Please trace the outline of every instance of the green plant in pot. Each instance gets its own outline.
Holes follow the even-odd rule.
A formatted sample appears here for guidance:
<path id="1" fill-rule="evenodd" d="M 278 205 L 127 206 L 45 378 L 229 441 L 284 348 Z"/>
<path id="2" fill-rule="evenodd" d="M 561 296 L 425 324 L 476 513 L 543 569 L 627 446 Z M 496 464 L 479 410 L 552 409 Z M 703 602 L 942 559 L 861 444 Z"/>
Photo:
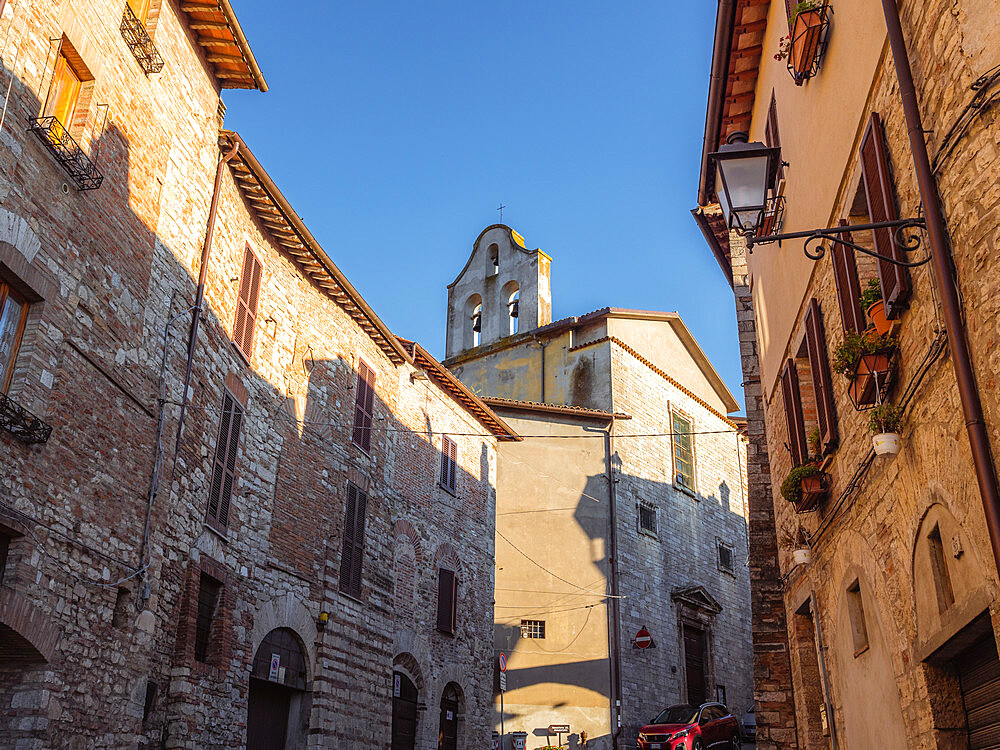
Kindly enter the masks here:
<path id="1" fill-rule="evenodd" d="M 899 453 L 901 440 L 900 431 L 902 419 L 902 410 L 899 406 L 889 403 L 883 403 L 872 409 L 869 424 L 869 428 L 873 436 L 873 447 L 877 455 L 895 455 Z"/>
<path id="2" fill-rule="evenodd" d="M 863 333 L 847 332 L 842 342 L 833 351 L 832 369 L 850 380 L 849 395 L 857 406 L 872 406 L 878 403 L 887 391 L 894 371 L 892 367 L 892 357 L 898 345 L 896 338 L 890 335 L 880 335 L 870 329 Z"/>
<path id="3" fill-rule="evenodd" d="M 782 483 L 780 490 L 784 499 L 794 505 L 798 512 L 804 512 L 814 510 L 828 489 L 828 476 L 814 463 L 805 463 L 793 468 Z"/>
<path id="4" fill-rule="evenodd" d="M 884 335 L 889 333 L 891 325 L 885 315 L 885 306 L 879 279 L 877 277 L 870 280 L 860 296 L 860 302 L 863 310 L 865 310 L 875 329 L 879 335 Z"/>

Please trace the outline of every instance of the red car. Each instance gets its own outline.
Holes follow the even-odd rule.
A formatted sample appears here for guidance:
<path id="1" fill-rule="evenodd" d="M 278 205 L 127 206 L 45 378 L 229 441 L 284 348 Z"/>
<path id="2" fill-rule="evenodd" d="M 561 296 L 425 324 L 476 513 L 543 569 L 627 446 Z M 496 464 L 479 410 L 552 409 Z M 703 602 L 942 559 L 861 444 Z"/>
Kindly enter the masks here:
<path id="1" fill-rule="evenodd" d="M 739 722 L 723 704 L 712 702 L 697 707 L 685 704 L 670 706 L 663 711 L 650 723 L 640 730 L 637 746 L 638 750 L 738 750 L 741 746 L 741 735 Z"/>

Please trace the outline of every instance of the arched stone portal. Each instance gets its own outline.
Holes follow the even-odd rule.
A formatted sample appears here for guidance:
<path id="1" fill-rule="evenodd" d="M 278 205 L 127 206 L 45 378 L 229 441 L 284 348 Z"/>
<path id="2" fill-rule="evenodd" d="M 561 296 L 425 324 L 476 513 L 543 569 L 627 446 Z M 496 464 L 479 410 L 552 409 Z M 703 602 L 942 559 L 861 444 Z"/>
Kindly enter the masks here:
<path id="1" fill-rule="evenodd" d="M 310 705 L 310 697 L 305 650 L 298 635 L 290 628 L 278 628 L 269 632 L 262 641 L 255 654 L 250 678 L 247 726 L 247 750 L 294 750 L 305 746 Z"/>
<path id="2" fill-rule="evenodd" d="M 464 721 L 464 697 L 460 687 L 455 682 L 450 682 L 444 687 L 440 704 L 440 713 L 438 739 L 438 750 L 457 750 L 460 726 Z"/>

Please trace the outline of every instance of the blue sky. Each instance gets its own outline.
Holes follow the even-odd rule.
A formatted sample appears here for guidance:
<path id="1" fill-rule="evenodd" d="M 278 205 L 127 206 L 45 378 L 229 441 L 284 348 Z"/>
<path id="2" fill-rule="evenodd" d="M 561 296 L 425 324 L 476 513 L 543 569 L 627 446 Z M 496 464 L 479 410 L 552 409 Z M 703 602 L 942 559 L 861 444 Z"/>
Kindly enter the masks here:
<path id="1" fill-rule="evenodd" d="M 688 211 L 695 205 L 714 21 L 714 3 L 650 2 L 361 2 L 270 2 L 243 0 L 234 6 L 270 87 L 269 93 L 226 91 L 227 127 L 238 130 L 329 254 L 393 330 L 443 356 L 447 286 L 461 270 L 481 229 L 498 221 L 497 203 L 504 202 L 503 220 L 552 257 L 553 318 L 577 315 L 605 306 L 679 311 L 737 398 L 743 402 L 732 293 Z"/>

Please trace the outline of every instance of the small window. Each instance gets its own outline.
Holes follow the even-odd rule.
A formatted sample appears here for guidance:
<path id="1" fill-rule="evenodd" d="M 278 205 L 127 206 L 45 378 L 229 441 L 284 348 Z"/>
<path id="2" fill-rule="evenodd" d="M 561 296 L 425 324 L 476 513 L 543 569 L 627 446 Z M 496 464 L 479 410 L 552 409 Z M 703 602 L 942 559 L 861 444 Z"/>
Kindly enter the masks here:
<path id="1" fill-rule="evenodd" d="M 363 361 L 359 361 L 359 369 L 357 382 L 355 412 L 352 436 L 352 442 L 367 453 L 370 451 L 373 416 L 375 372 Z"/>
<path id="2" fill-rule="evenodd" d="M 43 112 L 44 117 L 54 116 L 67 132 L 72 129 L 77 105 L 82 85 L 82 78 L 73 67 L 61 47 L 57 57 L 47 100 Z"/>
<path id="3" fill-rule="evenodd" d="M 144 727 L 156 706 L 156 700 L 158 692 L 158 686 L 156 682 L 152 680 L 147 680 L 142 721 Z"/>
<path id="4" fill-rule="evenodd" d="M 720 570 L 731 574 L 735 574 L 733 548 L 720 541 L 717 542 L 718 556 L 718 566 Z"/>
<path id="5" fill-rule="evenodd" d="M 127 0 L 127 4 L 138 21 L 145 22 L 147 18 L 149 10 L 150 0 Z"/>
<path id="6" fill-rule="evenodd" d="M 245 250 L 239 286 L 236 314 L 233 331 L 233 340 L 245 357 L 249 360 L 252 354 L 255 325 L 258 312 L 259 294 L 262 271 L 262 263 L 247 245 Z"/>
<path id="7" fill-rule="evenodd" d="M 238 448 L 244 412 L 242 407 L 231 393 L 224 391 L 219 434 L 216 447 L 206 520 L 210 525 L 223 532 L 228 526 L 232 496 L 235 484 Z"/>
<path id="8" fill-rule="evenodd" d="M 545 639 L 545 621 L 539 620 L 521 620 L 520 626 L 521 632 L 521 637 L 527 639 Z"/>
<path id="9" fill-rule="evenodd" d="M 869 643 L 861 589 L 859 580 L 855 580 L 847 589 L 847 603 L 856 657 L 868 649 Z"/>
<path id="10" fill-rule="evenodd" d="M 655 506 L 644 503 L 640 503 L 638 507 L 639 513 L 639 528 L 640 532 L 656 537 L 657 535 L 657 518 Z"/>
<path id="11" fill-rule="evenodd" d="M 456 490 L 457 445 L 455 441 L 445 436 L 442 440 L 442 457 L 440 485 L 450 492 L 454 494 Z"/>
<path id="12" fill-rule="evenodd" d="M 130 590 L 124 586 L 117 589 L 116 599 L 112 616 L 112 626 L 117 629 L 123 629 L 127 623 L 129 611 Z"/>
<path id="13" fill-rule="evenodd" d="M 24 330 L 28 307 L 25 301 L 21 298 L 4 282 L 0 281 L 0 393 L 7 393 L 13 376 L 14 366 Z"/>
<path id="14" fill-rule="evenodd" d="M 367 494 L 352 482 L 348 482 L 348 486 L 340 577 L 340 591 L 356 598 L 360 598 L 362 591 L 362 571 L 364 554 Z"/>
<path id="15" fill-rule="evenodd" d="M 439 572 L 437 629 L 442 632 L 454 635 L 456 622 L 457 576 L 455 572 L 441 567 Z"/>
<path id="16" fill-rule="evenodd" d="M 934 582 L 938 602 L 939 612 L 943 613 L 954 604 L 955 599 L 949 573 L 939 524 L 935 524 L 933 528 L 927 537 Z"/>
<path id="17" fill-rule="evenodd" d="M 212 630 L 218 606 L 222 584 L 207 574 L 203 572 L 200 575 L 198 605 L 196 622 L 194 654 L 196 660 L 203 663 L 207 662 L 210 654 L 212 639 Z"/>
<path id="18" fill-rule="evenodd" d="M 678 412 L 672 412 L 673 452 L 675 483 L 688 491 L 693 491 L 695 486 L 694 467 L 693 429 L 691 420 Z"/>

